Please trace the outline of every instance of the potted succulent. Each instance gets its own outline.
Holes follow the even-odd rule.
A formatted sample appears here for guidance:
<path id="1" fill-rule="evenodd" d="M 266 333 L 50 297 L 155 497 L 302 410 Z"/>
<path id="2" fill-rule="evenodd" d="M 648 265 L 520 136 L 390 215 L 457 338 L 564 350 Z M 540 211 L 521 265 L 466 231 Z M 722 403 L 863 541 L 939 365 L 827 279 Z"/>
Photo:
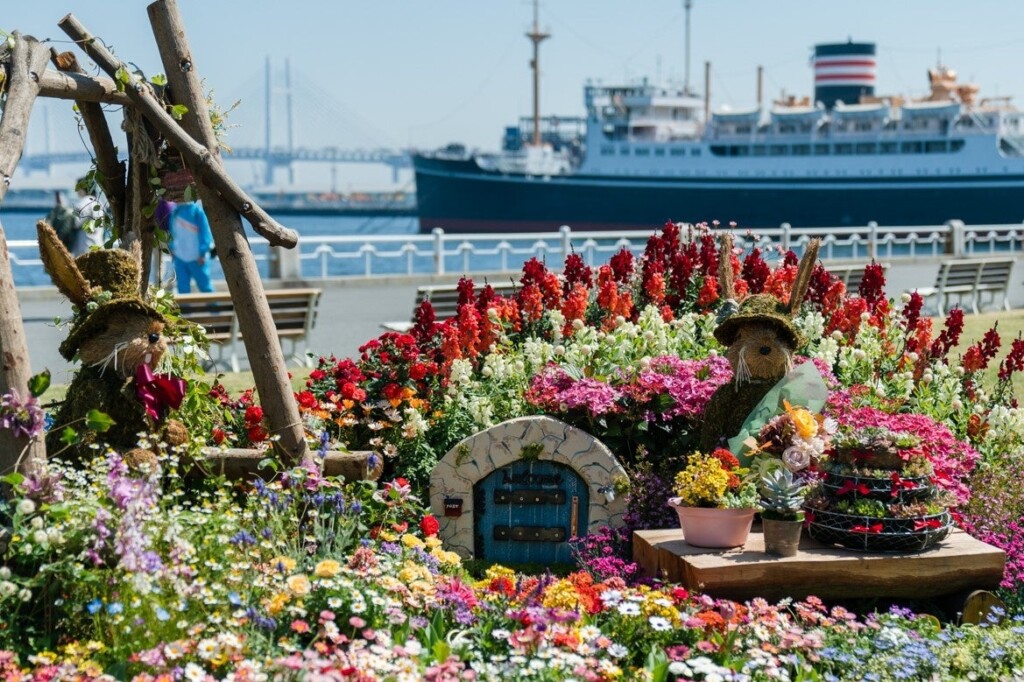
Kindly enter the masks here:
<path id="1" fill-rule="evenodd" d="M 707 455 L 698 452 L 689 457 L 685 468 L 676 475 L 674 490 L 678 496 L 670 498 L 668 502 L 677 512 L 686 543 L 699 547 L 720 548 L 736 547 L 745 544 L 755 514 L 759 507 L 756 486 L 743 478 L 747 471 L 741 468 L 737 459 L 730 451 L 721 448 Z"/>
<path id="2" fill-rule="evenodd" d="M 791 471 L 782 465 L 764 470 L 759 478 L 758 489 L 761 499 L 763 530 L 766 553 L 784 557 L 797 555 L 804 518 L 802 507 L 807 491 L 807 486 L 803 481 L 796 479 Z"/>

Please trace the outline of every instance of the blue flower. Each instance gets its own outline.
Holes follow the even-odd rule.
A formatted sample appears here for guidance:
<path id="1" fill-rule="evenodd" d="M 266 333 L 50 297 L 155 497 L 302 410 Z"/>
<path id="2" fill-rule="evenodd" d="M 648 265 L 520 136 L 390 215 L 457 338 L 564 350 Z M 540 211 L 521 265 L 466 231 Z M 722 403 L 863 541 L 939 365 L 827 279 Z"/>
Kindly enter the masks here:
<path id="1" fill-rule="evenodd" d="M 101 610 L 103 604 L 102 600 L 98 599 L 94 599 L 86 604 L 85 608 L 89 614 L 95 614 Z"/>
<path id="2" fill-rule="evenodd" d="M 123 605 L 119 602 L 115 602 L 107 605 L 107 610 L 108 614 L 114 615 L 119 614 L 123 611 Z"/>
<path id="3" fill-rule="evenodd" d="M 159 621 L 166 621 L 170 619 L 170 615 L 168 611 L 161 607 L 156 607 L 156 616 Z"/>
<path id="4" fill-rule="evenodd" d="M 228 593 L 228 597 L 229 603 L 236 606 L 240 606 L 242 603 L 240 596 L 237 592 L 232 591 Z"/>

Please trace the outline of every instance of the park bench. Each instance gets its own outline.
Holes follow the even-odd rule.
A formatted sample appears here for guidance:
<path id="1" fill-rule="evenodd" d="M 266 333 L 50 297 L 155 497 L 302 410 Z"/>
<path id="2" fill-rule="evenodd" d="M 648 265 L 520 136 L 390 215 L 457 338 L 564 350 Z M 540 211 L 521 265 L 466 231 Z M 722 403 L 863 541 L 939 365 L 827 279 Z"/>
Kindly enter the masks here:
<path id="1" fill-rule="evenodd" d="M 424 285 L 418 287 L 410 321 L 386 322 L 382 326 L 390 331 L 407 332 L 415 325 L 415 313 L 425 299 L 430 301 L 434 310 L 436 321 L 442 321 L 453 317 L 458 314 L 457 305 L 459 297 L 457 285 Z M 520 287 L 519 282 L 496 283 L 488 282 L 498 296 L 509 297 L 515 294 Z"/>
<path id="2" fill-rule="evenodd" d="M 927 300 L 930 296 L 936 296 L 938 313 L 945 313 L 949 308 L 949 303 L 952 296 L 957 296 L 957 303 L 961 304 L 965 298 L 969 301 L 971 309 L 976 315 L 979 311 L 981 293 L 987 293 L 989 297 L 988 302 L 995 302 L 997 294 L 1002 294 L 1002 302 L 1004 309 L 1009 310 L 1008 288 L 1015 258 L 993 258 L 951 259 L 941 262 L 934 287 L 918 288 L 918 293 Z"/>
<path id="3" fill-rule="evenodd" d="M 857 294 L 862 280 L 867 263 L 841 263 L 825 264 L 826 270 L 833 276 L 841 280 L 846 287 L 847 291 L 853 294 Z M 885 263 L 881 264 L 884 274 L 888 269 L 890 264 Z"/>
<path id="4" fill-rule="evenodd" d="M 204 327 L 211 342 L 217 344 L 218 356 L 211 366 L 223 364 L 235 372 L 239 371 L 239 342 L 241 338 L 234 304 L 228 291 L 206 293 L 178 294 L 176 300 L 182 318 Z M 277 337 L 282 343 L 287 340 L 290 344 L 290 358 L 302 365 L 311 366 L 311 359 L 305 354 L 305 347 L 308 336 L 315 324 L 319 299 L 322 293 L 320 289 L 290 289 L 268 290 L 263 293 L 269 305 Z"/>

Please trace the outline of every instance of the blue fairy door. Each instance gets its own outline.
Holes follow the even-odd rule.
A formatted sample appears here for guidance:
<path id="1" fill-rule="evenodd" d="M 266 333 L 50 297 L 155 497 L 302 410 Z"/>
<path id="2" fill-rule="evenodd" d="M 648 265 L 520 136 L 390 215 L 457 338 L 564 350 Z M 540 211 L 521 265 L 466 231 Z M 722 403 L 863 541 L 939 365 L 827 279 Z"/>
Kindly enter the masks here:
<path id="1" fill-rule="evenodd" d="M 505 564 L 533 563 L 548 564 L 573 562 L 568 539 L 587 533 L 589 496 L 588 487 L 581 477 L 569 467 L 550 461 L 520 460 L 494 471 L 474 485 L 474 510 L 475 552 L 478 558 Z"/>

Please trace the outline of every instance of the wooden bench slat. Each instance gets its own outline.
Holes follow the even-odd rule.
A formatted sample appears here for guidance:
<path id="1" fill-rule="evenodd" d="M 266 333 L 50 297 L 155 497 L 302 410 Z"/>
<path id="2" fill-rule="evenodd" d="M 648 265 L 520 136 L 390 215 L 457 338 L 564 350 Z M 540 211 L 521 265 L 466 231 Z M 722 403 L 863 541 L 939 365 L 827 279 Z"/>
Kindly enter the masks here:
<path id="1" fill-rule="evenodd" d="M 238 354 L 238 341 L 242 338 L 238 329 L 234 305 L 229 292 L 221 291 L 209 293 L 179 294 L 176 298 L 180 317 L 205 327 L 208 340 L 219 344 L 222 349 L 230 345 L 228 363 L 233 371 L 239 371 Z M 317 309 L 322 290 L 313 288 L 265 290 L 265 297 L 274 322 L 276 334 L 279 339 L 288 339 L 291 344 L 292 358 L 308 365 L 308 359 L 300 357 L 297 351 L 297 343 L 305 341 L 316 320 Z"/>
<path id="2" fill-rule="evenodd" d="M 1016 258 L 992 258 L 950 259 L 941 264 L 933 287 L 918 289 L 919 293 L 925 298 L 937 296 L 940 313 L 947 311 L 951 296 L 956 295 L 959 303 L 967 295 L 973 313 L 979 313 L 980 292 L 990 292 L 992 302 L 998 292 L 1003 292 L 1003 307 L 1009 311 L 1008 288 Z"/>

